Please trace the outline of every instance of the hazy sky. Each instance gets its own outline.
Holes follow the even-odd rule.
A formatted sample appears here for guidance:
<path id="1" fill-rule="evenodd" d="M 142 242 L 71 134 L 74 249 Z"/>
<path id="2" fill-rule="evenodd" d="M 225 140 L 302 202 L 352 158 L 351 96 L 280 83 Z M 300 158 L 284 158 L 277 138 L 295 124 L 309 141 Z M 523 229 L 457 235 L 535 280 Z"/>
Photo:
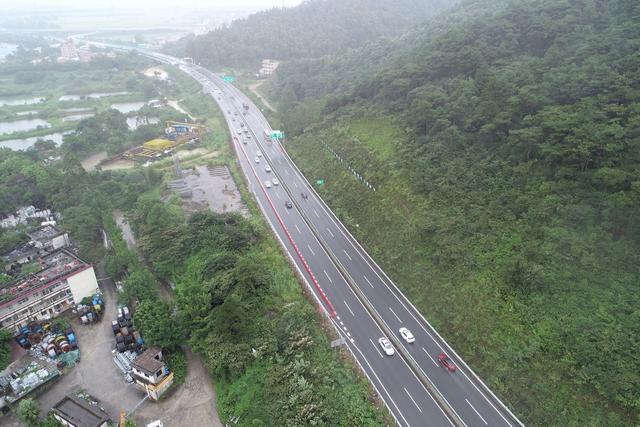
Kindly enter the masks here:
<path id="1" fill-rule="evenodd" d="M 24 0 L 20 1 L 10 0 L 0 0 L 0 10 L 18 10 L 22 11 L 60 8 L 65 9 L 109 9 L 113 8 L 118 9 L 127 9 L 147 7 L 150 8 L 190 8 L 194 7 L 201 8 L 225 10 L 234 9 L 246 9 L 259 10 L 269 8 L 275 6 L 294 6 L 300 3 L 302 0 L 178 0 L 66 0 Z"/>

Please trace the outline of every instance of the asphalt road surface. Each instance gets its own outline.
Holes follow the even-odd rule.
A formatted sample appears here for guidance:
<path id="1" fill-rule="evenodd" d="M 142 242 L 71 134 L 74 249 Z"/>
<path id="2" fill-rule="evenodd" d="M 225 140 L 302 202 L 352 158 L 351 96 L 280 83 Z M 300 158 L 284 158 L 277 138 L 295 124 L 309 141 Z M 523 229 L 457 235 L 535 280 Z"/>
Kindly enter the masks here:
<path id="1" fill-rule="evenodd" d="M 324 203 L 287 154 L 279 142 L 265 136 L 265 131 L 271 131 L 269 124 L 252 101 L 230 83 L 201 67 L 185 63 L 175 58 L 153 52 L 141 52 L 163 62 L 177 66 L 202 84 L 204 91 L 213 97 L 223 112 L 230 129 L 239 163 L 249 183 L 249 187 L 267 220 L 325 312 L 344 339 L 345 343 L 400 426 L 518 426 L 523 425 L 453 350 L 400 291 Z M 450 372 L 438 362 L 438 355 L 445 353 L 457 367 L 456 372 Z M 386 355 L 378 341 L 383 336 L 391 339 L 396 354 Z M 416 338 L 414 343 L 406 343 L 397 332 L 402 327 L 408 328 Z"/>

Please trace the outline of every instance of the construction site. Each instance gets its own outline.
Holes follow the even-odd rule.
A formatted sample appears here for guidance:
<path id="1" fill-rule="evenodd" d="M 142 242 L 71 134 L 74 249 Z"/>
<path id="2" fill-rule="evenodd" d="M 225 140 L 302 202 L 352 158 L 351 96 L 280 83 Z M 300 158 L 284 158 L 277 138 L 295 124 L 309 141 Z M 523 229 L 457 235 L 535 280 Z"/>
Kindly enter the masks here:
<path id="1" fill-rule="evenodd" d="M 128 150 L 113 157 L 111 160 L 130 160 L 139 163 L 146 164 L 153 161 L 170 155 L 175 150 L 184 145 L 198 145 L 207 130 L 206 126 L 198 124 L 172 121 L 167 121 L 164 135 L 146 142 L 140 146 L 135 147 Z"/>

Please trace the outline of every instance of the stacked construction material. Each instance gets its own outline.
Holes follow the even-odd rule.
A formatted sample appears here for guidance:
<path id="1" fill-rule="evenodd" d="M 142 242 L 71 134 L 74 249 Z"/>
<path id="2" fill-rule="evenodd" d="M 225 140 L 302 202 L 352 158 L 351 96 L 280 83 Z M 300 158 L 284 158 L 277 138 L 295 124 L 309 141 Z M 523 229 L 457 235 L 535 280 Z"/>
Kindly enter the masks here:
<path id="1" fill-rule="evenodd" d="M 104 303 L 100 295 L 96 294 L 91 299 L 90 303 L 86 304 L 77 304 L 74 313 L 78 314 L 80 319 L 81 323 L 86 324 L 97 322 L 100 318 L 102 314 L 104 306 Z"/>
<path id="2" fill-rule="evenodd" d="M 121 353 L 127 351 L 136 352 L 140 352 L 144 342 L 139 332 L 134 329 L 134 328 L 131 314 L 127 306 L 118 307 L 118 316 L 117 320 L 112 321 L 112 330 L 115 336 L 116 344 L 116 350 Z"/>

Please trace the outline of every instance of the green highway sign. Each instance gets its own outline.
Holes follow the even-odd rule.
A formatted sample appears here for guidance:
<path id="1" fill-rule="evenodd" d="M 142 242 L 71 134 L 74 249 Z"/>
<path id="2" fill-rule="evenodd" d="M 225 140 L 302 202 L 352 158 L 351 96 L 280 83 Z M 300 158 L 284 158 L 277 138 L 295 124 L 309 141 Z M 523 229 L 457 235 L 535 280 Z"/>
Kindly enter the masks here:
<path id="1" fill-rule="evenodd" d="M 322 179 L 320 179 L 316 181 L 317 185 L 324 185 L 324 182 L 326 182 Z"/>
<path id="2" fill-rule="evenodd" d="M 273 130 L 270 135 L 272 139 L 281 139 L 284 137 L 284 133 L 283 132 L 278 130 Z"/>
<path id="3" fill-rule="evenodd" d="M 228 75 L 224 75 L 223 78 L 224 81 L 230 83 L 235 81 L 235 77 L 233 76 Z"/>

